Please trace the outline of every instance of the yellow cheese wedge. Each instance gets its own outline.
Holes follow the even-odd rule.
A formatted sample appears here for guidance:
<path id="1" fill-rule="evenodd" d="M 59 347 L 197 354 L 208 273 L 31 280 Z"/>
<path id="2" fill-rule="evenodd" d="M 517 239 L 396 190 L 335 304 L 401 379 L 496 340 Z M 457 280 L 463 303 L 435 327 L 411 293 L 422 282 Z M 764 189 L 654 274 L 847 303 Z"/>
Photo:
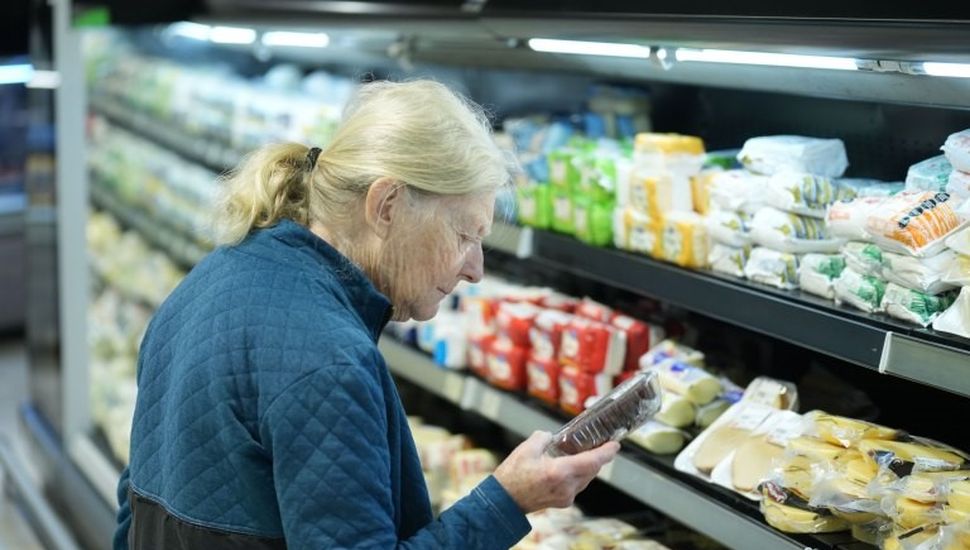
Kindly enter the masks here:
<path id="1" fill-rule="evenodd" d="M 867 460 L 875 464 L 884 463 L 890 459 L 890 469 L 898 475 L 908 475 L 917 463 L 921 471 L 935 471 L 954 470 L 958 469 L 966 463 L 966 457 L 953 450 L 945 449 L 917 443 L 877 440 L 863 440 L 858 445 L 858 449 L 867 456 Z"/>
<path id="2" fill-rule="evenodd" d="M 804 534 L 827 533 L 847 530 L 849 526 L 846 521 L 833 515 L 781 504 L 769 498 L 764 498 L 761 503 L 762 512 L 768 524 L 781 531 L 788 533 Z"/>
<path id="3" fill-rule="evenodd" d="M 743 492 L 753 491 L 761 481 L 767 478 L 774 464 L 782 458 L 785 449 L 769 442 L 766 436 L 748 437 L 742 442 L 735 452 L 732 464 L 732 483 L 735 488 Z"/>
<path id="4" fill-rule="evenodd" d="M 732 451 L 738 447 L 751 432 L 748 430 L 737 428 L 729 424 L 720 427 L 708 434 L 697 450 L 693 458 L 694 466 L 702 472 L 708 473 Z"/>
<path id="5" fill-rule="evenodd" d="M 789 440 L 786 449 L 794 454 L 812 459 L 816 461 L 829 461 L 834 460 L 846 453 L 848 451 L 843 447 L 838 445 L 834 445 L 820 439 L 806 436 L 801 436 Z"/>
<path id="6" fill-rule="evenodd" d="M 675 153 L 701 155 L 705 153 L 703 141 L 699 137 L 672 133 L 640 133 L 636 135 L 634 146 L 637 152 L 674 154 Z"/>
<path id="7" fill-rule="evenodd" d="M 947 493 L 946 489 L 952 482 L 970 479 L 970 471 L 964 470 L 956 471 L 930 472 L 917 472 L 905 477 L 900 480 L 900 487 L 901 495 L 916 501 L 927 502 L 943 502 L 947 500 Z"/>
<path id="8" fill-rule="evenodd" d="M 904 497 L 900 497 L 894 502 L 895 507 L 891 515 L 898 526 L 904 529 L 910 529 L 939 522 L 942 517 L 942 507 L 935 504 L 918 502 Z"/>
<path id="9" fill-rule="evenodd" d="M 817 412 L 810 415 L 814 421 L 816 431 L 819 437 L 827 442 L 845 447 L 851 447 L 861 440 L 876 439 L 895 439 L 902 435 L 899 431 L 863 421 L 829 414 L 821 412 Z"/>
<path id="10" fill-rule="evenodd" d="M 693 423 L 696 416 L 696 407 L 693 402 L 686 398 L 670 391 L 663 393 L 661 409 L 654 417 L 654 419 L 669 426 L 677 428 L 683 428 L 688 426 Z"/>
<path id="11" fill-rule="evenodd" d="M 872 463 L 864 459 L 859 452 L 856 456 L 844 463 L 843 472 L 847 480 L 863 487 L 875 479 L 878 473 L 878 468 Z"/>
<path id="12" fill-rule="evenodd" d="M 948 505 L 953 508 L 965 512 L 970 512 L 970 480 L 963 480 L 961 481 L 953 481 L 949 483 L 947 498 Z"/>
<path id="13" fill-rule="evenodd" d="M 970 521 L 970 511 L 956 508 L 948 506 L 944 506 L 942 512 L 942 522 L 949 524 L 955 524 Z"/>
<path id="14" fill-rule="evenodd" d="M 810 459 L 802 456 L 794 456 L 783 459 L 776 470 L 779 477 L 779 484 L 789 491 L 806 500 L 809 500 L 812 494 L 815 483 L 815 474 L 814 470 L 816 463 Z"/>

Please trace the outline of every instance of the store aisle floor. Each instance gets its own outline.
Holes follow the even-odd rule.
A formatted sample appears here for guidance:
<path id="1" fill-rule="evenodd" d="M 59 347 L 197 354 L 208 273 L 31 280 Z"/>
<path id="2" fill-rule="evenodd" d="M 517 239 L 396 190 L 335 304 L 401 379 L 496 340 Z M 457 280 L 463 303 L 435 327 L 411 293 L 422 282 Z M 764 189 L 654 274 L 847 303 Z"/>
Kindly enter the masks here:
<path id="1" fill-rule="evenodd" d="M 18 408 L 29 393 L 27 366 L 25 350 L 22 341 L 0 341 L 0 436 L 13 446 L 14 450 L 24 459 L 24 442 L 22 429 L 18 420 Z M 3 489 L 5 481 L 0 474 L 0 550 L 40 550 L 42 547 L 20 514 L 15 504 Z"/>

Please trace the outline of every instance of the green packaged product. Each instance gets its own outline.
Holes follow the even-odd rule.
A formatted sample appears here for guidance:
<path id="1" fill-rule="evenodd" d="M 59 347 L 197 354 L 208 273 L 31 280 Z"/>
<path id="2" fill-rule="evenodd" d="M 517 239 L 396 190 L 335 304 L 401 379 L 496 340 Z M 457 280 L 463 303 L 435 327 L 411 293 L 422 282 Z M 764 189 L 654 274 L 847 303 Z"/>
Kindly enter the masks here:
<path id="1" fill-rule="evenodd" d="M 886 281 L 875 277 L 861 274 L 847 266 L 836 281 L 834 285 L 836 303 L 847 303 L 859 309 L 869 313 L 883 311 L 883 297 L 886 290 Z"/>
<path id="2" fill-rule="evenodd" d="M 612 202 L 596 202 L 584 197 L 578 197 L 573 200 L 574 225 L 573 227 L 575 236 L 585 242 L 597 246 L 605 246 L 611 243 L 613 239 L 613 214 L 614 206 Z"/>
<path id="3" fill-rule="evenodd" d="M 572 148 L 562 148 L 550 152 L 547 156 L 549 167 L 549 182 L 555 191 L 561 193 L 571 193 L 579 187 L 580 177 L 580 169 L 578 165 L 580 161 L 578 151 Z"/>
<path id="4" fill-rule="evenodd" d="M 521 224 L 541 229 L 548 229 L 552 224 L 553 210 L 550 185 L 543 183 L 529 183 L 529 184 L 517 186 L 516 191 L 518 218 Z"/>
<path id="5" fill-rule="evenodd" d="M 578 194 L 598 203 L 612 202 L 616 195 L 617 169 L 617 157 L 605 155 L 598 155 L 594 153 L 584 153 L 577 157 L 580 175 L 578 189 Z"/>
<path id="6" fill-rule="evenodd" d="M 572 235 L 574 231 L 573 199 L 571 193 L 565 193 L 553 187 L 550 191 L 550 195 L 552 207 L 552 214 L 551 227 L 555 231 Z"/>
<path id="7" fill-rule="evenodd" d="M 890 316 L 926 327 L 953 303 L 955 296 L 955 292 L 946 292 L 936 296 L 900 286 L 893 283 L 887 283 L 883 300 L 883 308 Z"/>

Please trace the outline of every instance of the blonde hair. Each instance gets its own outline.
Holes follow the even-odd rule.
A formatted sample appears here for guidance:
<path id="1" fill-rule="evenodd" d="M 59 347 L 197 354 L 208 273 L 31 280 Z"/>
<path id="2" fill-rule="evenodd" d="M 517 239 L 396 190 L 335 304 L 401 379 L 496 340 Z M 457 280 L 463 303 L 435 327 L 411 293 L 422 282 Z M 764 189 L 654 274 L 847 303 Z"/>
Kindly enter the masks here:
<path id="1" fill-rule="evenodd" d="M 254 228 L 269 227 L 286 218 L 307 225 L 316 222 L 329 226 L 344 223 L 357 212 L 371 183 L 382 177 L 389 177 L 411 188 L 435 195 L 459 195 L 496 189 L 508 183 L 513 162 L 494 142 L 489 121 L 482 108 L 437 82 L 419 80 L 404 83 L 376 82 L 362 85 L 353 100 L 346 106 L 341 124 L 312 167 L 307 166 L 308 146 L 292 143 L 267 145 L 251 154 L 225 178 L 224 194 L 218 204 L 217 227 L 218 241 L 223 244 L 237 244 Z"/>

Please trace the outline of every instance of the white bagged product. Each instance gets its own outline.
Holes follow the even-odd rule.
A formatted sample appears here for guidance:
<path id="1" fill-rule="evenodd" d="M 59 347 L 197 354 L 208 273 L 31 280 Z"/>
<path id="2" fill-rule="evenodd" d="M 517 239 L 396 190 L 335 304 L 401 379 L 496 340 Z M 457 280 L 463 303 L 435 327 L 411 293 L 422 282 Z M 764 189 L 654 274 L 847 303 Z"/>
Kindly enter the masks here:
<path id="1" fill-rule="evenodd" d="M 947 266 L 941 278 L 942 282 L 956 286 L 970 286 L 970 256 L 956 254 Z"/>
<path id="2" fill-rule="evenodd" d="M 782 172 L 771 175 L 766 192 L 765 197 L 768 204 L 776 208 L 801 215 L 821 218 L 825 216 L 826 208 L 833 203 L 842 200 L 849 200 L 855 198 L 856 192 L 850 185 L 840 185 L 834 180 L 830 178 L 801 172 Z"/>
<path id="3" fill-rule="evenodd" d="M 859 274 L 880 277 L 886 264 L 884 253 L 879 247 L 871 243 L 855 242 L 849 242 L 842 248 L 842 254 L 845 260 L 847 267 Z"/>
<path id="4" fill-rule="evenodd" d="M 959 335 L 965 338 L 970 338 L 970 287 L 963 287 L 955 301 L 948 309 L 933 322 L 933 328 L 938 331 Z"/>
<path id="5" fill-rule="evenodd" d="M 959 198 L 964 199 L 970 198 L 970 173 L 955 170 L 950 173 L 945 190 L 952 195 Z"/>
<path id="6" fill-rule="evenodd" d="M 747 140 L 738 156 L 739 161 L 748 169 L 757 173 L 769 175 L 787 171 L 804 172 L 830 177 L 841 177 L 848 165 L 847 156 L 843 142 L 839 139 L 826 139 L 798 136 L 783 135 L 751 138 Z"/>
<path id="7" fill-rule="evenodd" d="M 793 289 L 798 288 L 798 278 L 797 274 L 798 264 L 798 258 L 795 254 L 787 253 L 761 247 L 756 247 L 752 251 L 749 259 L 745 266 L 744 273 L 746 277 L 754 281 L 784 289 Z"/>
<path id="8" fill-rule="evenodd" d="M 759 245 L 780 251 L 792 253 L 837 253 L 844 243 L 843 239 L 830 239 L 823 220 L 781 211 L 775 208 L 767 207 L 757 212 L 752 219 L 750 225 L 752 238 Z"/>
<path id="9" fill-rule="evenodd" d="M 882 311 L 882 302 L 887 282 L 874 276 L 863 275 L 847 267 L 835 282 L 834 288 L 835 292 L 835 300 L 837 304 L 847 303 L 858 309 L 870 313 Z"/>
<path id="10" fill-rule="evenodd" d="M 953 303 L 953 293 L 945 293 L 938 296 L 930 295 L 919 291 L 906 288 L 890 282 L 886 286 L 882 307 L 890 316 L 925 327 L 931 323 Z"/>
<path id="11" fill-rule="evenodd" d="M 905 182 L 907 191 L 939 191 L 944 189 L 947 183 L 953 168 L 945 156 L 939 155 L 912 165 L 908 170 Z"/>
<path id="12" fill-rule="evenodd" d="M 954 169 L 966 172 L 970 172 L 970 128 L 953 134 L 948 137 L 941 149 Z"/>
<path id="13" fill-rule="evenodd" d="M 829 299 L 835 299 L 834 283 L 846 266 L 845 259 L 840 255 L 806 254 L 800 261 L 798 269 L 798 278 L 799 286 L 803 291 Z"/>
<path id="14" fill-rule="evenodd" d="M 709 239 L 706 225 L 702 216 L 693 212 L 672 212 L 664 217 L 660 234 L 659 249 L 655 256 L 659 258 L 685 267 L 696 268 L 706 267 L 709 245 Z"/>
<path id="15" fill-rule="evenodd" d="M 954 231 L 961 227 L 963 222 L 955 211 L 952 197 L 946 192 L 904 192 L 884 200 L 869 215 L 866 227 L 872 241 L 885 250 L 922 257 L 937 255 L 944 247 L 944 240 Z"/>
<path id="16" fill-rule="evenodd" d="M 720 210 L 715 210 L 706 217 L 707 228 L 712 241 L 733 247 L 742 247 L 751 244 L 751 239 L 749 232 L 749 225 L 752 218 L 750 215 L 740 212 Z"/>
<path id="17" fill-rule="evenodd" d="M 826 227 L 831 237 L 862 241 L 870 240 L 866 227 L 868 217 L 884 199 L 884 197 L 871 196 L 869 197 L 860 197 L 852 200 L 836 202 L 829 207 L 825 215 Z"/>
<path id="18" fill-rule="evenodd" d="M 833 181 L 839 186 L 850 188 L 857 197 L 886 197 L 894 195 L 905 190 L 905 182 L 889 182 L 881 180 L 862 178 L 838 178 Z"/>
<path id="19" fill-rule="evenodd" d="M 945 250 L 939 254 L 926 258 L 917 258 L 887 252 L 883 255 L 885 262 L 882 274 L 887 281 L 915 290 L 934 295 L 953 288 L 953 285 L 943 281 L 944 274 L 952 263 L 957 260 L 958 254 L 951 250 Z"/>
<path id="20" fill-rule="evenodd" d="M 727 211 L 737 211 L 753 213 L 765 205 L 764 194 L 769 178 L 766 176 L 754 174 L 746 170 L 725 170 L 711 175 L 708 184 L 710 206 Z"/>
<path id="21" fill-rule="evenodd" d="M 717 243 L 712 245 L 708 255 L 708 262 L 712 270 L 716 272 L 741 278 L 745 277 L 744 270 L 745 266 L 750 256 L 751 246 L 737 247 L 733 247 Z"/>
<path id="22" fill-rule="evenodd" d="M 970 255 L 970 227 L 956 232 L 946 239 L 945 243 L 947 247 L 963 255 Z"/>

